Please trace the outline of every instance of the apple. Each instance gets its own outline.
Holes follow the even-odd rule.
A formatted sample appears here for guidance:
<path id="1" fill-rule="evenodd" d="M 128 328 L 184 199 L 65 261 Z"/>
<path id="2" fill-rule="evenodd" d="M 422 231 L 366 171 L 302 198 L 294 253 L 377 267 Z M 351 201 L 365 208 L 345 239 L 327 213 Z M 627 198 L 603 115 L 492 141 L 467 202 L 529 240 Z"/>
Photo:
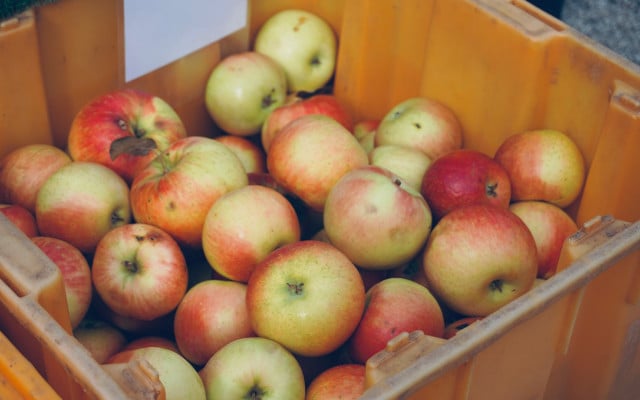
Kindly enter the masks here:
<path id="1" fill-rule="evenodd" d="M 135 178 L 130 189 L 131 206 L 134 218 L 138 222 L 158 226 L 171 235 L 183 246 L 201 247 L 203 225 L 207 212 L 221 195 L 248 184 L 248 177 L 240 160 L 223 144 L 211 138 L 196 136 L 190 136 L 175 142 L 142 169 Z"/>
<path id="2" fill-rule="evenodd" d="M 262 148 L 257 144 L 245 137 L 229 135 L 224 135 L 213 138 L 216 140 L 224 144 L 238 157 L 247 173 L 266 173 L 266 157 Z"/>
<path id="3" fill-rule="evenodd" d="M 146 320 L 118 314 L 113 310 L 98 296 L 94 296 L 90 312 L 97 317 L 111 324 L 125 333 L 128 338 L 156 335 L 168 337 L 173 334 L 172 324 L 175 311 L 157 318 L 150 320 Z"/>
<path id="4" fill-rule="evenodd" d="M 132 223 L 115 228 L 106 234 L 99 243 L 93 256 L 91 271 L 95 290 L 105 304 L 113 311 L 123 316 L 148 321 L 164 316 L 175 309 L 187 290 L 188 274 L 185 258 L 179 245 L 168 233 L 157 227 L 140 223 Z"/>
<path id="5" fill-rule="evenodd" d="M 440 219 L 449 212 L 458 207 L 474 203 L 491 204 L 505 208 L 509 207 L 511 196 L 511 186 L 508 174 L 501 165 L 488 155 L 479 151 L 468 149 L 459 149 L 446 154 L 434 161 L 426 172 L 421 183 L 421 192 L 431 208 L 435 219 Z"/>
<path id="6" fill-rule="evenodd" d="M 152 347 L 159 347 L 167 349 L 175 352 L 180 353 L 179 349 L 176 342 L 166 337 L 153 335 L 144 335 L 132 340 L 124 345 L 121 351 L 134 350 L 139 348 Z"/>
<path id="7" fill-rule="evenodd" d="M 284 127 L 274 139 L 267 154 L 267 168 L 274 180 L 288 191 L 296 196 L 311 208 L 317 211 L 322 211 L 327 195 L 335 183 L 347 172 L 355 168 L 368 165 L 368 155 L 352 134 L 337 121 L 325 115 L 312 114 L 299 117 Z"/>
<path id="8" fill-rule="evenodd" d="M 369 153 L 369 160 L 371 165 L 375 165 L 386 169 L 403 179 L 406 183 L 414 189 L 419 192 L 421 189 L 423 178 L 432 161 L 426 154 L 417 149 L 403 146 L 393 145 L 382 145 L 373 148 Z"/>
<path id="9" fill-rule="evenodd" d="M 336 399 L 351 400 L 357 400 L 365 391 L 365 366 L 361 364 L 348 363 L 334 366 L 325 370 L 313 379 L 307 389 L 306 396 L 306 400 L 332 400 Z"/>
<path id="10" fill-rule="evenodd" d="M 84 318 L 80 323 L 73 331 L 73 335 L 85 349 L 87 349 L 98 364 L 103 364 L 112 356 L 124 349 L 125 345 L 127 344 L 127 340 L 123 332 L 104 320 L 92 318 Z"/>
<path id="11" fill-rule="evenodd" d="M 254 51 L 246 51 L 229 55 L 222 59 L 213 69 L 208 78 L 205 89 L 205 105 L 209 114 L 218 127 L 228 134 L 239 136 L 248 136 L 258 133 L 268 115 L 276 108 L 284 103 L 287 95 L 287 85 L 285 73 L 281 66 L 271 58 Z"/>
<path id="12" fill-rule="evenodd" d="M 92 99 L 81 108 L 72 121 L 67 140 L 68 152 L 73 160 L 94 162 L 107 166 L 120 175 L 127 183 L 131 182 L 135 173 L 155 156 L 156 151 L 164 151 L 173 141 L 186 136 L 186 130 L 179 116 L 169 104 L 158 96 L 135 89 L 125 88 L 115 90 Z"/>
<path id="13" fill-rule="evenodd" d="M 305 240 L 283 246 L 275 250 L 256 266 L 247 285 L 247 305 L 252 326 L 256 335 L 274 340 L 296 354 L 304 356 L 318 356 L 325 355 L 335 350 L 344 343 L 354 331 L 364 310 L 365 294 L 363 281 L 356 267 L 344 254 L 328 243 L 311 240 Z"/>
<path id="14" fill-rule="evenodd" d="M 585 179 L 586 170 L 584 157 L 577 145 L 570 136 L 557 130 L 551 129 L 541 129 L 518 133 L 510 136 L 501 143 L 494 155 L 494 159 L 504 167 L 510 177 L 512 189 L 512 201 L 531 200 L 541 200 L 549 202 L 563 208 L 571 204 L 580 195 Z"/>
<path id="15" fill-rule="evenodd" d="M 538 259 L 538 270 L 537 277 L 545 279 L 555 274 L 558 262 L 563 245 L 568 237 L 578 231 L 578 227 L 575 221 L 561 208 L 551 203 L 531 200 L 532 201 L 521 201 L 515 202 L 510 205 L 510 210 L 524 221 L 531 232 L 536 243 Z"/>
<path id="16" fill-rule="evenodd" d="M 188 290 L 176 311 L 174 321 L 174 331 L 176 343 L 182 355 L 193 364 L 203 366 L 211 357 L 215 353 L 227 344 L 239 338 L 254 336 L 245 300 L 246 294 L 246 284 L 237 282 L 211 279 L 200 283 Z"/>
<path id="17" fill-rule="evenodd" d="M 380 122 L 380 119 L 364 119 L 366 120 L 361 120 L 355 123 L 353 130 L 353 134 L 368 154 L 375 146 L 375 134 Z"/>
<path id="18" fill-rule="evenodd" d="M 336 120 L 344 127 L 351 132 L 354 130 L 353 121 L 350 115 L 334 95 L 330 94 L 319 94 L 304 98 L 295 96 L 287 103 L 275 109 L 269 114 L 264 123 L 261 130 L 261 142 L 265 151 L 268 152 L 273 139 L 281 130 L 286 124 L 303 115 L 316 114 L 326 115 Z"/>
<path id="19" fill-rule="evenodd" d="M 413 97 L 402 101 L 393 106 L 382 119 L 376 131 L 374 142 L 375 146 L 390 144 L 400 145 L 417 149 L 425 153 L 431 160 L 435 160 L 444 154 L 462 147 L 462 127 L 456 115 L 449 107 L 434 99 L 419 97 Z"/>
<path id="20" fill-rule="evenodd" d="M 31 144 L 19 147 L 9 152 L 0 159 L 0 201 L 9 204 L 19 205 L 28 209 L 31 213 L 35 213 L 35 206 L 37 194 L 40 188 L 50 175 L 61 167 L 71 162 L 70 156 L 62 150 L 52 145 L 46 144 Z"/>
<path id="21" fill-rule="evenodd" d="M 536 246 L 533 236 L 523 221 L 508 209 L 488 204 L 473 204 L 455 209 L 443 217 L 435 226 L 430 235 L 423 253 L 423 265 L 428 286 L 437 298 L 443 302 L 452 310 L 466 316 L 485 316 L 525 293 L 531 288 L 536 278 L 538 261 Z"/>
<path id="22" fill-rule="evenodd" d="M 349 353 L 353 361 L 364 364 L 374 354 L 384 349 L 388 341 L 403 332 L 411 332 L 415 330 L 420 330 L 425 334 L 437 337 L 442 337 L 444 330 L 444 317 L 438 301 L 427 288 L 409 279 L 394 277 L 383 280 L 371 287 L 366 294 L 366 305 L 364 313 L 358 326 L 349 341 Z"/>
<path id="23" fill-rule="evenodd" d="M 46 180 L 37 193 L 35 214 L 39 235 L 54 237 L 68 242 L 86 254 L 94 251 L 97 244 L 104 235 L 113 228 L 129 223 L 131 216 L 129 197 L 129 188 L 123 178 L 107 167 L 94 162 L 74 161 L 61 167 Z"/>
<path id="24" fill-rule="evenodd" d="M 482 319 L 482 317 L 462 317 L 451 322 L 445 326 L 443 336 L 444 339 L 448 339 L 456 335 L 461 331 L 477 321 Z"/>
<path id="25" fill-rule="evenodd" d="M 274 189 L 259 185 L 248 185 L 223 195 L 215 202 L 207 213 L 202 231 L 202 248 L 208 262 L 217 273 L 226 278 L 246 283 L 257 263 L 278 247 L 300 240 L 301 229 L 296 211 L 286 197 Z"/>
<path id="26" fill-rule="evenodd" d="M 206 400 L 205 388 L 202 380 L 197 370 L 183 357 L 178 353 L 172 350 L 161 347 L 144 347 L 131 350 L 121 351 L 112 356 L 105 364 L 127 363 L 139 359 L 145 360 L 155 369 L 158 374 L 160 381 L 164 387 L 166 400 L 181 400 L 185 399 L 202 400 Z"/>
<path id="27" fill-rule="evenodd" d="M 16 204 L 0 204 L 0 213 L 2 214 L 28 237 L 33 237 L 38 235 L 37 225 L 35 217 L 26 207 Z"/>
<path id="28" fill-rule="evenodd" d="M 91 304 L 92 292 L 93 291 L 91 273 L 88 261 L 80 250 L 66 241 L 51 237 L 39 236 L 31 237 L 31 240 L 59 269 L 63 279 L 71 326 L 73 328 L 77 327 L 88 311 Z"/>
<path id="29" fill-rule="evenodd" d="M 376 166 L 366 166 L 350 170 L 334 185 L 326 199 L 323 215 L 324 229 L 330 242 L 347 256 L 358 267 L 368 269 L 392 269 L 406 263 L 418 254 L 424 245 L 431 230 L 432 218 L 428 204 L 419 193 L 390 171 Z"/>
<path id="30" fill-rule="evenodd" d="M 257 31 L 253 48 L 256 52 L 267 55 L 281 65 L 285 72 L 288 92 L 297 92 L 301 91 L 314 92 L 327 84 L 334 74 L 337 56 L 337 38 L 332 28 L 327 22 L 317 15 L 307 11 L 298 9 L 286 9 L 272 15 Z"/>
<path id="31" fill-rule="evenodd" d="M 303 373 L 299 363 L 289 351 L 275 341 L 260 337 L 249 337 L 237 339 L 227 344 L 213 355 L 199 373 L 205 388 L 208 399 L 250 399 L 273 400 L 305 400 L 305 383 Z"/>

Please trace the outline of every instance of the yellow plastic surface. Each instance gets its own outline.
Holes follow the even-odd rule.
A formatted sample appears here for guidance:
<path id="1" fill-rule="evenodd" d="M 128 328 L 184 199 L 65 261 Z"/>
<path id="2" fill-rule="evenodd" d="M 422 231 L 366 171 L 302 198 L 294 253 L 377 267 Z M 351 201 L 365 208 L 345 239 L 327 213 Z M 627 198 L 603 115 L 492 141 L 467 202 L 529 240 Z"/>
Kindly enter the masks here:
<path id="1" fill-rule="evenodd" d="M 275 11 L 293 7 L 307 9 L 325 18 L 339 35 L 340 47 L 333 91 L 357 119 L 380 118 L 396 103 L 411 96 L 428 96 L 444 102 L 458 114 L 464 130 L 464 146 L 492 154 L 507 136 L 530 129 L 552 128 L 564 131 L 575 140 L 585 156 L 588 172 L 583 194 L 567 209 L 581 227 L 595 216 L 610 215 L 616 220 L 635 224 L 588 249 L 605 248 L 623 255 L 594 253 L 579 258 L 570 243 L 566 245 L 561 262 L 563 271 L 518 301 L 404 366 L 398 376 L 386 369 L 369 391 L 381 398 L 396 391 L 420 400 L 430 394 L 439 399 L 484 399 L 543 398 L 547 399 L 640 398 L 640 253 L 637 236 L 640 205 L 640 68 L 521 0 L 249 0 L 250 19 L 248 28 L 133 82 L 123 82 L 122 0 L 64 0 L 37 9 L 15 28 L 0 30 L 0 110 L 12 110 L 12 119 L 0 113 L 0 155 L 21 143 L 52 142 L 64 148 L 68 127 L 77 110 L 89 99 L 111 89 L 126 86 L 142 88 L 165 98 L 181 114 L 190 134 L 216 135 L 218 131 L 204 110 L 202 89 L 209 72 L 224 55 L 249 48 L 259 26 Z M 62 305 L 48 294 L 44 285 L 39 302 L 66 328 Z M 33 338 L 23 344 L 38 350 L 23 353 L 37 366 L 48 363 L 38 356 L 46 345 Z M 21 296 L 29 292 L 18 280 L 11 289 Z M 0 311 L 0 322 L 5 324 L 9 313 Z M 621 241 L 631 245 L 616 247 Z"/>

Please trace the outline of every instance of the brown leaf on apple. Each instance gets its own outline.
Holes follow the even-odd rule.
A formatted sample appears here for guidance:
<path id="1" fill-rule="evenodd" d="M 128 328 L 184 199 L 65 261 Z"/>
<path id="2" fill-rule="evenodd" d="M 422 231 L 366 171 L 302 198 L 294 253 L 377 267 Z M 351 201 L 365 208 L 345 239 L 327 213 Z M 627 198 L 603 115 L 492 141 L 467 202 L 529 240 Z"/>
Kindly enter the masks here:
<path id="1" fill-rule="evenodd" d="M 109 152 L 111 160 L 114 160 L 122 154 L 127 154 L 135 156 L 143 156 L 148 154 L 152 151 L 157 148 L 156 142 L 152 139 L 148 138 L 140 138 L 132 136 L 127 136 L 114 140 L 111 144 Z"/>

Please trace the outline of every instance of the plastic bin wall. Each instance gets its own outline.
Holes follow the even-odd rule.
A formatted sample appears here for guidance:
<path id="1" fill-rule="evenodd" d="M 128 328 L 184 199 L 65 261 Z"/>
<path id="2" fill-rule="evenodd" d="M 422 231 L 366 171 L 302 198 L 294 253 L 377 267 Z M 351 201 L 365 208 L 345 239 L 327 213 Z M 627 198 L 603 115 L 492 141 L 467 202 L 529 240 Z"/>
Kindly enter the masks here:
<path id="1" fill-rule="evenodd" d="M 596 215 L 609 214 L 622 221 L 640 220 L 640 153 L 640 68 L 602 47 L 522 0 L 250 0 L 249 28 L 132 82 L 123 82 L 122 3 L 116 0 L 61 0 L 26 14 L 19 28 L 0 31 L 0 72 L 16 79 L 0 81 L 0 105 L 3 111 L 16 103 L 21 106 L 11 119 L 0 113 L 0 154 L 24 142 L 51 142 L 64 148 L 68 127 L 77 110 L 92 97 L 117 87 L 130 86 L 152 91 L 171 103 L 183 118 L 190 134 L 218 134 L 202 105 L 204 83 L 211 69 L 224 55 L 248 48 L 260 24 L 272 13 L 288 7 L 305 8 L 325 18 L 339 34 L 341 44 L 333 90 L 357 119 L 380 117 L 401 99 L 421 95 L 435 98 L 454 108 L 463 125 L 465 146 L 492 154 L 505 137 L 524 130 L 547 127 L 563 130 L 575 140 L 583 152 L 589 171 L 583 194 L 568 210 L 582 225 Z M 516 398 L 580 399 L 640 397 L 640 351 L 638 347 L 640 324 L 640 252 L 636 249 L 597 276 L 560 275 L 551 285 L 579 277 L 580 286 L 546 304 L 537 304 L 533 313 L 518 316 L 519 308 L 507 308 L 471 333 L 439 346 L 438 350 L 468 347 L 470 356 L 459 360 L 453 368 L 430 377 L 427 371 L 415 387 L 400 387 L 420 399 L 430 393 L 443 399 Z M 429 353 L 416 365 L 406 364 L 407 370 L 428 371 Z M 391 393 L 392 375 L 371 389 Z M 18 68 L 27 59 L 39 68 Z M 533 295 L 549 295 L 543 288 Z M 531 295 L 530 302 L 545 298 Z"/>

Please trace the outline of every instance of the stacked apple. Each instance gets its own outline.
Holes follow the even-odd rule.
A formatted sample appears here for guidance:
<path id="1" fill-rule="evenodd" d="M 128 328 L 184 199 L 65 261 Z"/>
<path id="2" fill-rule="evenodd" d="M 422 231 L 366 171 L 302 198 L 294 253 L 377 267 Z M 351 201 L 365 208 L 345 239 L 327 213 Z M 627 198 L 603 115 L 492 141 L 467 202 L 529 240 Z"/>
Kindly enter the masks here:
<path id="1" fill-rule="evenodd" d="M 78 113 L 71 126 L 67 152 L 48 145 L 32 145 L 14 150 L 0 161 L 0 209 L 62 270 L 71 323 L 77 338 L 101 364 L 120 362 L 145 357 L 158 371 L 169 398 L 216 398 L 233 393 L 249 398 L 355 398 L 364 391 L 364 364 L 396 335 L 416 330 L 445 339 L 530 290 L 536 280 L 553 276 L 564 239 L 578 228 L 565 209 L 579 197 L 586 171 L 581 152 L 569 136 L 556 130 L 534 130 L 511 135 L 490 155 L 463 146 L 463 127 L 454 110 L 438 100 L 419 96 L 402 100 L 377 119 L 355 121 L 331 91 L 338 45 L 335 33 L 324 20 L 306 11 L 290 9 L 275 14 L 258 31 L 252 50 L 229 56 L 213 68 L 205 89 L 205 106 L 223 134 L 215 137 L 189 136 L 173 108 L 157 96 L 125 88 L 91 100 Z"/>

